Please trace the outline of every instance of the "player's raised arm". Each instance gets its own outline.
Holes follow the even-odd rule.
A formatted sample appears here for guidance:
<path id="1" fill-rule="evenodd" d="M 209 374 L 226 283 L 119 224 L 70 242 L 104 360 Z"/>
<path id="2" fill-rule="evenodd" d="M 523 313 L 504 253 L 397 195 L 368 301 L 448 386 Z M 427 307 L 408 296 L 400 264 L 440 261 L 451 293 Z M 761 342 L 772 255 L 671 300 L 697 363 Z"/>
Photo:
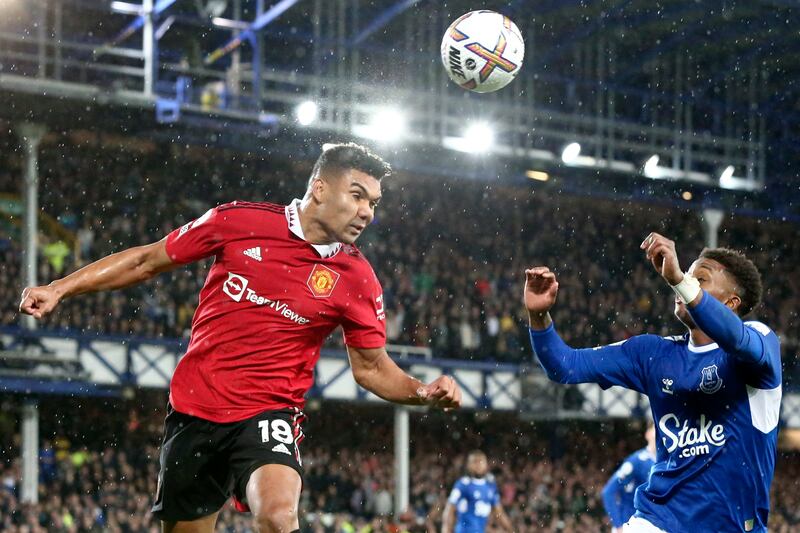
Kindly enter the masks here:
<path id="1" fill-rule="evenodd" d="M 85 293 L 125 288 L 150 279 L 163 272 L 173 269 L 179 265 L 172 261 L 166 251 L 166 238 L 156 243 L 132 248 L 110 255 L 92 263 L 65 277 L 54 281 L 47 285 L 35 287 L 26 287 L 23 291 L 19 307 L 19 311 L 39 319 L 50 313 L 65 298 Z"/>
<path id="2" fill-rule="evenodd" d="M 535 267 L 525 271 L 526 277 L 524 300 L 529 316 L 531 345 L 549 379 L 564 384 L 595 382 L 606 388 L 616 384 L 644 393 L 645 385 L 642 355 L 649 343 L 655 342 L 656 337 L 644 335 L 632 338 L 617 344 L 588 349 L 573 349 L 564 342 L 555 330 L 549 311 L 556 301 L 558 286 L 555 274 L 546 267 Z"/>
<path id="3" fill-rule="evenodd" d="M 359 385 L 383 399 L 396 403 L 411 405 L 429 405 L 446 409 L 460 407 L 462 395 L 460 389 L 452 377 L 443 375 L 427 385 L 407 374 L 393 361 L 384 348 L 365 349 L 348 346 L 347 350 L 354 378 Z"/>
<path id="4" fill-rule="evenodd" d="M 700 334 L 706 335 L 727 352 L 742 361 L 767 367 L 778 367 L 780 362 L 778 338 L 769 328 L 759 323 L 745 324 L 741 317 L 746 315 L 759 303 L 762 289 L 760 275 L 754 264 L 741 253 L 723 248 L 704 250 L 685 275 L 680 268 L 674 241 L 656 233 L 649 233 L 640 246 L 655 269 L 674 290 L 679 300 L 678 317 L 687 324 L 693 337 Z M 689 320 L 681 314 L 680 305 L 686 306 Z"/>

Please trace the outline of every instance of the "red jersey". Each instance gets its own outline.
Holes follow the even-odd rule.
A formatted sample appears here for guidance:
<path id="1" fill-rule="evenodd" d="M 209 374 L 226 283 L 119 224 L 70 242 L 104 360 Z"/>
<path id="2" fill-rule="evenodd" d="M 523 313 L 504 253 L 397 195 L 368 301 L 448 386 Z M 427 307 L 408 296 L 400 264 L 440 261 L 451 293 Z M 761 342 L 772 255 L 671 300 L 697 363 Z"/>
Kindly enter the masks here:
<path id="1" fill-rule="evenodd" d="M 298 215 L 299 199 L 287 206 L 264 203 L 234 202 L 213 208 L 197 219 L 170 233 L 165 248 L 173 262 L 186 263 L 213 256 L 215 260 L 202 289 L 192 323 L 192 334 L 187 352 L 176 367 L 170 386 L 170 401 L 177 411 L 219 423 L 239 421 L 256 415 L 264 410 L 303 406 L 305 395 L 313 383 L 313 371 L 325 339 L 339 324 L 343 327 L 346 345 L 360 348 L 377 348 L 385 346 L 385 317 L 381 287 L 370 265 L 354 245 L 315 245 L 305 241 Z"/>

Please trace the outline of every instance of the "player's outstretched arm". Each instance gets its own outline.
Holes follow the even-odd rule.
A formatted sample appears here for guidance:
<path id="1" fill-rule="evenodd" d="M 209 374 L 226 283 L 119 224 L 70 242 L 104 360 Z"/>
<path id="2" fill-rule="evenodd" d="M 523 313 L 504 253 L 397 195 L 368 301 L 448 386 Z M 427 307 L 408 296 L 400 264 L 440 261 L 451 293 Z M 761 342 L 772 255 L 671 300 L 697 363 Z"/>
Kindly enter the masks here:
<path id="1" fill-rule="evenodd" d="M 161 273 L 174 269 L 179 265 L 172 262 L 166 251 L 166 238 L 153 244 L 131 248 L 108 256 L 90 264 L 63 278 L 53 281 L 49 285 L 34 287 L 26 287 L 23 291 L 19 307 L 19 311 L 39 319 L 53 311 L 60 301 L 66 298 L 84 293 L 125 288 L 150 279 Z"/>
<path id="2" fill-rule="evenodd" d="M 687 305 L 688 310 L 696 326 L 727 352 L 746 362 L 763 365 L 780 366 L 779 343 L 776 335 L 765 327 L 760 331 L 747 327 L 740 317 L 729 308 L 701 288 L 698 281 L 681 271 L 674 242 L 657 233 L 649 233 L 640 246 L 646 253 L 648 259 L 656 270 L 670 285 Z"/>
<path id="3" fill-rule="evenodd" d="M 549 311 L 556 301 L 558 286 L 555 274 L 546 267 L 535 267 L 525 271 L 526 277 L 524 292 L 524 300 L 529 317 L 531 345 L 549 379 L 564 384 L 571 384 L 593 382 L 605 387 L 618 385 L 642 392 L 644 387 L 642 364 L 640 356 L 643 351 L 643 343 L 649 342 L 645 336 L 635 337 L 622 343 L 589 349 L 573 349 L 564 342 L 555 330 Z"/>
<path id="4" fill-rule="evenodd" d="M 452 377 L 443 375 L 427 385 L 407 374 L 393 361 L 384 348 L 366 349 L 348 346 L 347 350 L 354 378 L 359 385 L 383 399 L 395 403 L 411 405 L 430 405 L 436 407 L 448 409 L 460 407 L 462 395 L 460 389 Z"/>

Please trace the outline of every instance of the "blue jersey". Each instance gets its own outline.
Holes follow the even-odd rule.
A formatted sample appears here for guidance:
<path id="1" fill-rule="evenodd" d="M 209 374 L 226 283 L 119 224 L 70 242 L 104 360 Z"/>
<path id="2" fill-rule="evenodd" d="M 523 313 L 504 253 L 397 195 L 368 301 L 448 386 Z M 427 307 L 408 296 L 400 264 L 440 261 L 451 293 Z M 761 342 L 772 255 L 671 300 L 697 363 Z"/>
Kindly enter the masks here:
<path id="1" fill-rule="evenodd" d="M 604 505 L 614 527 L 621 527 L 635 514 L 634 501 L 634 495 L 637 487 L 647 482 L 651 468 L 655 461 L 655 457 L 646 447 L 627 457 L 605 485 L 602 493 Z"/>
<path id="2" fill-rule="evenodd" d="M 551 326 L 543 331 L 530 330 L 532 346 L 549 377 L 561 383 L 595 382 L 606 388 L 616 384 L 648 395 L 657 431 L 657 458 L 647 484 L 638 488 L 635 495 L 636 515 L 667 531 L 766 531 L 769 509 L 769 489 L 774 472 L 781 394 L 781 368 L 779 339 L 767 326 L 759 322 L 743 322 L 731 310 L 703 291 L 702 299 L 696 307 L 687 307 L 695 324 L 715 342 L 704 346 L 694 346 L 687 337 L 664 338 L 651 335 L 637 336 L 613 345 L 589 349 L 574 350 L 566 345 Z"/>
<path id="3" fill-rule="evenodd" d="M 493 508 L 500 502 L 498 488 L 492 475 L 481 478 L 463 477 L 456 482 L 447 501 L 454 506 L 456 511 L 456 521 L 454 533 L 484 533 Z"/>

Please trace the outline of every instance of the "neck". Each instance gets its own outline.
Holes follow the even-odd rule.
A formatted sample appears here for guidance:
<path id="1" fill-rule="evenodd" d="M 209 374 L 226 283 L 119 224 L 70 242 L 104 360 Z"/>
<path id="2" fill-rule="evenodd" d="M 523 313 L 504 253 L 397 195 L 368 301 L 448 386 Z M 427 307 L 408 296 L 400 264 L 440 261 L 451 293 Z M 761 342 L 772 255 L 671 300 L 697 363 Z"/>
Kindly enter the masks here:
<path id="1" fill-rule="evenodd" d="M 317 209 L 312 199 L 307 195 L 301 202 L 298 210 L 298 214 L 303 234 L 307 242 L 314 244 L 323 244 L 321 245 L 333 244 L 337 240 L 331 236 L 320 221 L 317 215 Z"/>
<path id="2" fill-rule="evenodd" d="M 703 346 L 715 342 L 710 337 L 698 328 L 694 327 L 689 329 L 690 338 L 693 345 L 698 346 Z"/>

